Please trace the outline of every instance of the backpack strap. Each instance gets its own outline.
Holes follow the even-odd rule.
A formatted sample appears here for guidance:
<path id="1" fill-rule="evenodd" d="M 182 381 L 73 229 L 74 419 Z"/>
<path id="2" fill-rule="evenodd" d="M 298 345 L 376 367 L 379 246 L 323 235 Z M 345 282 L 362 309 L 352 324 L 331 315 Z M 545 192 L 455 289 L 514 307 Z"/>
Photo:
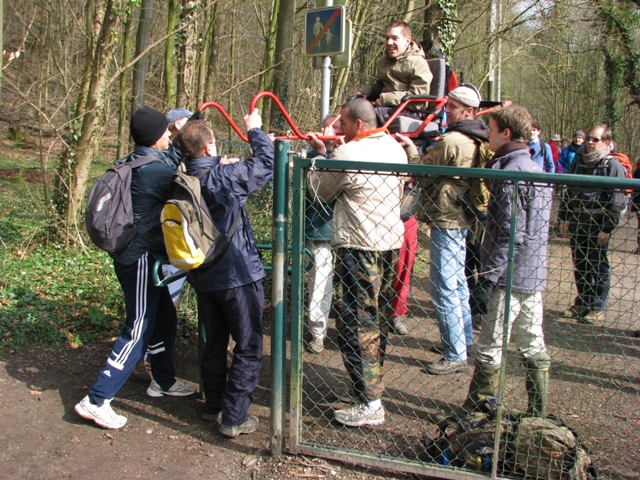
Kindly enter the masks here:
<path id="1" fill-rule="evenodd" d="M 115 163 L 127 163 L 132 169 L 154 162 L 162 162 L 159 158 L 152 155 L 144 155 L 146 156 L 139 157 L 133 160 L 129 161 L 126 159 Z"/>

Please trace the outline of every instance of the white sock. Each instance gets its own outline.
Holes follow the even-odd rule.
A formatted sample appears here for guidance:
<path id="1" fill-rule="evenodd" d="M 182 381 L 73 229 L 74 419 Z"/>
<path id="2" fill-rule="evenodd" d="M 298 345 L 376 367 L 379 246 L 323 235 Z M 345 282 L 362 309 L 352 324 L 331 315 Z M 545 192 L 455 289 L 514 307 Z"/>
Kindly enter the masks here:
<path id="1" fill-rule="evenodd" d="M 368 407 L 374 411 L 379 409 L 382 407 L 381 403 L 381 399 L 379 399 L 372 401 L 368 402 Z"/>

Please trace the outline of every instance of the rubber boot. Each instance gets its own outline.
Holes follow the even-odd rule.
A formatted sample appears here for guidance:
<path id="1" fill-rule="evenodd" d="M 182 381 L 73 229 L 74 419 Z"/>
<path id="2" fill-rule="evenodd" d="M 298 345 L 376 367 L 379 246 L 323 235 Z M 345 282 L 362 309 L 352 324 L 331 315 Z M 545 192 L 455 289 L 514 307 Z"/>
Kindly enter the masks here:
<path id="1" fill-rule="evenodd" d="M 525 360 L 526 374 L 526 387 L 528 398 L 528 406 L 527 415 L 537 417 L 545 417 L 547 412 L 550 358 L 546 351 Z"/>
<path id="2" fill-rule="evenodd" d="M 476 362 L 475 368 L 467 397 L 461 408 L 467 413 L 475 409 L 479 403 L 488 398 L 495 397 L 498 391 L 500 369 L 500 365 L 496 365 L 480 364 Z"/>

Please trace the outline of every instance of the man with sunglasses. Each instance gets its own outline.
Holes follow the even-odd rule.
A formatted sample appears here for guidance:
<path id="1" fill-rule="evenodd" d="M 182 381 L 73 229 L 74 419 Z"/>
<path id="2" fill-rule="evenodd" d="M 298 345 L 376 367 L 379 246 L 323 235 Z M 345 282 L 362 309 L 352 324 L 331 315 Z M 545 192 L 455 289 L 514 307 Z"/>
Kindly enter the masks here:
<path id="1" fill-rule="evenodd" d="M 574 318 L 580 323 L 589 324 L 604 320 L 610 285 L 610 268 L 608 256 L 608 244 L 612 232 L 618 224 L 625 206 L 624 190 L 598 187 L 568 186 L 564 196 L 559 215 L 561 234 L 569 234 L 574 270 L 574 278 L 578 294 L 569 310 L 565 312 L 565 317 Z M 587 135 L 584 148 L 577 153 L 568 173 L 586 175 L 625 178 L 625 169 L 618 161 L 610 155 L 612 144 L 612 131 L 607 125 L 597 125 L 592 128 Z"/>

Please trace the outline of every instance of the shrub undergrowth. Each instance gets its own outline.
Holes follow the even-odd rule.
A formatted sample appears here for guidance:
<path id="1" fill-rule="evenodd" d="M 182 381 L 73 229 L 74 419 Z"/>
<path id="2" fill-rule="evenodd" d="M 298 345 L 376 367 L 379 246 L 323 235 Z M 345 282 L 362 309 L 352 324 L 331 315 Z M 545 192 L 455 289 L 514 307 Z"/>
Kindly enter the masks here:
<path id="1" fill-rule="evenodd" d="M 53 346 L 67 343 L 73 348 L 95 342 L 111 340 L 123 327 L 125 312 L 122 292 L 113 270 L 112 261 L 108 254 L 96 248 L 87 240 L 87 251 L 79 248 L 66 248 L 51 241 L 42 193 L 44 186 L 25 175 L 24 169 L 14 174 L 20 163 L 17 158 L 14 166 L 3 157 L 0 161 L 0 266 L 2 273 L 0 280 L 0 350 L 13 350 L 36 346 Z M 252 196 L 247 207 L 258 243 L 271 243 L 271 222 L 272 184 Z M 178 310 L 179 322 L 179 336 L 186 337 L 197 330 L 197 305 L 195 293 L 186 283 Z M 271 251 L 264 251 L 265 263 L 269 263 Z"/>

